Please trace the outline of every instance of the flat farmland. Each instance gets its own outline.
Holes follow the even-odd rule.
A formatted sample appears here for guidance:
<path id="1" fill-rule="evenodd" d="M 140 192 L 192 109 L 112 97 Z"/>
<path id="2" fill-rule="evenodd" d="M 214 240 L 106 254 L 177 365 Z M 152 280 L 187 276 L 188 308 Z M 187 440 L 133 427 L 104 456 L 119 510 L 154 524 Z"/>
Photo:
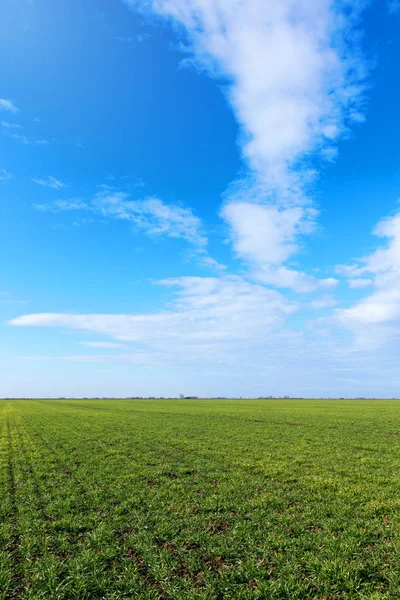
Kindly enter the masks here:
<path id="1" fill-rule="evenodd" d="M 244 599 L 331 600 L 400 598 L 400 401 L 253 400 L 0 400 L 0 598 L 34 599 Z"/>

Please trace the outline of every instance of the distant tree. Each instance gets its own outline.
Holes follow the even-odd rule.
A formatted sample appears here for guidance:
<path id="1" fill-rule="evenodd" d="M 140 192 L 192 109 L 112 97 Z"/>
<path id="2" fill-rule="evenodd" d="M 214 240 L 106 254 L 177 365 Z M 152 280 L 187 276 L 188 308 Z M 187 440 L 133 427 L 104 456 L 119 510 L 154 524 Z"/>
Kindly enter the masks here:
<path id="1" fill-rule="evenodd" d="M 182 399 L 184 399 L 184 394 L 180 393 L 182 394 L 179 394 L 179 398 Z"/>

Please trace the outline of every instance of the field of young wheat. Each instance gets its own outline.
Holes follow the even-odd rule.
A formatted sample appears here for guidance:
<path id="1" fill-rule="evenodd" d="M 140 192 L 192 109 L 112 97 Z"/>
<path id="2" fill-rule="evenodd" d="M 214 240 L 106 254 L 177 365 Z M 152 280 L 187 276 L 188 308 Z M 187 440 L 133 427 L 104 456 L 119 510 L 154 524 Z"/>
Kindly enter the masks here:
<path id="1" fill-rule="evenodd" d="M 400 598 L 400 403 L 396 401 L 216 400 L 0 400 L 0 598 L 39 599 L 244 599 L 331 600 Z"/>

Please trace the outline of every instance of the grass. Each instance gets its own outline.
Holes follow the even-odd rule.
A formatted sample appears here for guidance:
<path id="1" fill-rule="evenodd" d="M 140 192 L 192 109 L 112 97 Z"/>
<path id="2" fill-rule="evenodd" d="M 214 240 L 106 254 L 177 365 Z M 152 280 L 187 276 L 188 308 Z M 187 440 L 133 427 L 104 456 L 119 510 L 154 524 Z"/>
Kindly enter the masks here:
<path id="1" fill-rule="evenodd" d="M 0 402 L 0 598 L 37 599 L 246 599 L 331 600 L 400 598 L 400 438 L 399 401 L 223 401 L 205 400 L 143 401 L 25 400 Z"/>

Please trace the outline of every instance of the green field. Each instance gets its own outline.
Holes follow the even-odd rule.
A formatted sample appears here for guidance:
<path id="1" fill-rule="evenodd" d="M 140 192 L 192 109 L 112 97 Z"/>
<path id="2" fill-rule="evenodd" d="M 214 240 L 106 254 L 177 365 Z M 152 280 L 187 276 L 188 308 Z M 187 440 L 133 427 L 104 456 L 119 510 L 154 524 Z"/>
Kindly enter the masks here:
<path id="1" fill-rule="evenodd" d="M 141 400 L 0 401 L 1 454 L 0 489 L 0 598 L 42 599 L 191 599 L 236 598 L 327 600 L 400 598 L 400 403 L 396 401 Z"/>

